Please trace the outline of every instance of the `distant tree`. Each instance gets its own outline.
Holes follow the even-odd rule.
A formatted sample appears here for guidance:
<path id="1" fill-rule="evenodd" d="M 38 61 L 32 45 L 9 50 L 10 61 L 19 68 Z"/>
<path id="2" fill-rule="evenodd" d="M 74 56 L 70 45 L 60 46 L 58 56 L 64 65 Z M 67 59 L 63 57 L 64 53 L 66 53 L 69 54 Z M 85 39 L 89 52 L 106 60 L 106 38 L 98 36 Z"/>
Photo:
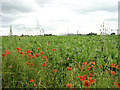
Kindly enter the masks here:
<path id="1" fill-rule="evenodd" d="M 12 36 L 13 32 L 12 34 L 12 26 L 10 24 L 10 31 L 9 36 Z"/>

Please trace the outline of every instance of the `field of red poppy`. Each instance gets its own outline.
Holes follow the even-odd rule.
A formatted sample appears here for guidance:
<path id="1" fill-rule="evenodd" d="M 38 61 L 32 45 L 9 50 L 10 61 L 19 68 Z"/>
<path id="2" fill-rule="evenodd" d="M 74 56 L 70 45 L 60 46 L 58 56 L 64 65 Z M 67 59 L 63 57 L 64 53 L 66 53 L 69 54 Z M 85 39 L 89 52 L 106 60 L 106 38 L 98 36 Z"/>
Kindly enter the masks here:
<path id="1" fill-rule="evenodd" d="M 5 88 L 120 88 L 120 65 L 118 51 L 119 46 L 118 41 L 118 36 L 113 35 L 115 36 L 35 36 L 17 37 L 13 36 L 9 37 L 2 37 L 2 55 L 1 53 L 2 59 L 2 87 Z"/>

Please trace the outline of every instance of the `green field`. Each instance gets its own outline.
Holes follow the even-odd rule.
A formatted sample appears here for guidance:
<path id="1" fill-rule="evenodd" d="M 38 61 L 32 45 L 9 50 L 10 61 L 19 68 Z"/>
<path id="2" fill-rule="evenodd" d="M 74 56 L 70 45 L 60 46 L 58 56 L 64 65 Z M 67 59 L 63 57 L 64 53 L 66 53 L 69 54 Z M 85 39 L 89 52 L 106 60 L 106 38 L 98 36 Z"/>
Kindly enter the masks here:
<path id="1" fill-rule="evenodd" d="M 110 35 L 108 36 L 37 36 L 17 37 L 13 36 L 9 37 L 2 37 L 2 87 L 5 88 L 120 88 L 119 76 L 120 66 L 118 54 L 118 47 L 119 49 L 118 40 L 118 36 L 114 35 Z"/>

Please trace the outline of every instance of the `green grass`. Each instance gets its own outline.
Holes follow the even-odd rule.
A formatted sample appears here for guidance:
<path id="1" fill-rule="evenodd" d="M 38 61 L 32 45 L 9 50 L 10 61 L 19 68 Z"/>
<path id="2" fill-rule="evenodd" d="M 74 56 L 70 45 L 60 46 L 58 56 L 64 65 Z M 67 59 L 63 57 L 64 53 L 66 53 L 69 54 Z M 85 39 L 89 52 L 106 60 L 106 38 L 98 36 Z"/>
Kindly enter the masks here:
<path id="1" fill-rule="evenodd" d="M 115 36 L 45 36 L 40 36 L 18 37 L 13 37 L 15 36 L 7 37 L 2 37 L 2 54 L 5 54 L 6 49 L 11 53 L 6 55 L 6 57 L 2 57 L 2 87 L 5 88 L 29 88 L 33 87 L 34 83 L 36 84 L 35 88 L 69 88 L 65 85 L 69 83 L 71 86 L 71 88 L 83 88 L 83 82 L 85 81 L 81 81 L 79 80 L 81 79 L 76 77 L 79 76 L 87 75 L 86 80 L 88 80 L 89 75 L 91 72 L 93 80 L 94 79 L 96 79 L 94 83 L 89 86 L 89 88 L 116 88 L 116 87 L 113 82 L 118 82 L 118 69 L 111 67 L 112 63 L 117 65 L 120 64 L 119 62 L 118 51 L 119 46 L 118 43 L 118 36 L 113 35 Z M 28 60 L 28 53 L 26 56 L 25 53 L 28 50 L 32 51 L 31 52 L 32 57 Z M 46 66 L 44 68 L 42 65 L 45 60 L 44 56 L 47 56 Z M 83 62 L 87 62 L 88 65 L 84 65 L 83 69 L 81 72 L 80 70 Z M 92 62 L 96 62 L 90 70 L 86 70 L 92 65 Z M 22 49 L 18 54 L 16 47 L 17 48 L 22 48 Z M 40 55 L 38 57 L 32 58 L 33 55 L 38 54 Z M 111 71 L 115 71 L 115 75 L 111 75 Z M 67 67 L 71 67 L 71 71 L 67 70 Z M 33 82 L 29 82 L 31 78 L 35 80 Z M 25 62 L 30 62 L 28 66 Z M 57 72 L 53 72 L 53 69 L 57 70 Z M 40 54 L 41 50 L 44 54 Z M 31 66 L 30 64 L 32 63 L 35 65 Z M 107 69 L 108 73 L 104 73 Z M 55 51 L 51 50 L 53 49 L 57 49 Z M 12 65 L 12 67 L 11 68 L 8 66 Z M 38 51 L 37 48 L 41 48 Z M 102 65 L 102 68 L 100 68 L 100 65 Z M 20 54 L 21 51 L 24 53 Z M 69 58 L 69 60 L 66 59 Z M 63 60 L 63 62 L 60 61 Z M 50 44 L 47 43 L 49 42 Z"/>

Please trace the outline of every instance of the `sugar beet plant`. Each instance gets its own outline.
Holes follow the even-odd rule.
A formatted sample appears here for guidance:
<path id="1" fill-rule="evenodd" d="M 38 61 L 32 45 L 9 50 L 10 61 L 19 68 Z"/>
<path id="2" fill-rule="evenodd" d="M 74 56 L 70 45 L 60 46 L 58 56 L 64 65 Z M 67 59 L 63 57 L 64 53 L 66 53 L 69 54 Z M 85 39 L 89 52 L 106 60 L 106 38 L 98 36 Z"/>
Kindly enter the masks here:
<path id="1" fill-rule="evenodd" d="M 1 53 L 2 59 L 2 87 L 5 88 L 120 88 L 119 76 L 120 66 L 118 54 L 118 36 L 45 36 L 38 36 L 20 37 L 16 37 L 13 36 L 9 37 L 2 37 L 2 55 Z"/>

